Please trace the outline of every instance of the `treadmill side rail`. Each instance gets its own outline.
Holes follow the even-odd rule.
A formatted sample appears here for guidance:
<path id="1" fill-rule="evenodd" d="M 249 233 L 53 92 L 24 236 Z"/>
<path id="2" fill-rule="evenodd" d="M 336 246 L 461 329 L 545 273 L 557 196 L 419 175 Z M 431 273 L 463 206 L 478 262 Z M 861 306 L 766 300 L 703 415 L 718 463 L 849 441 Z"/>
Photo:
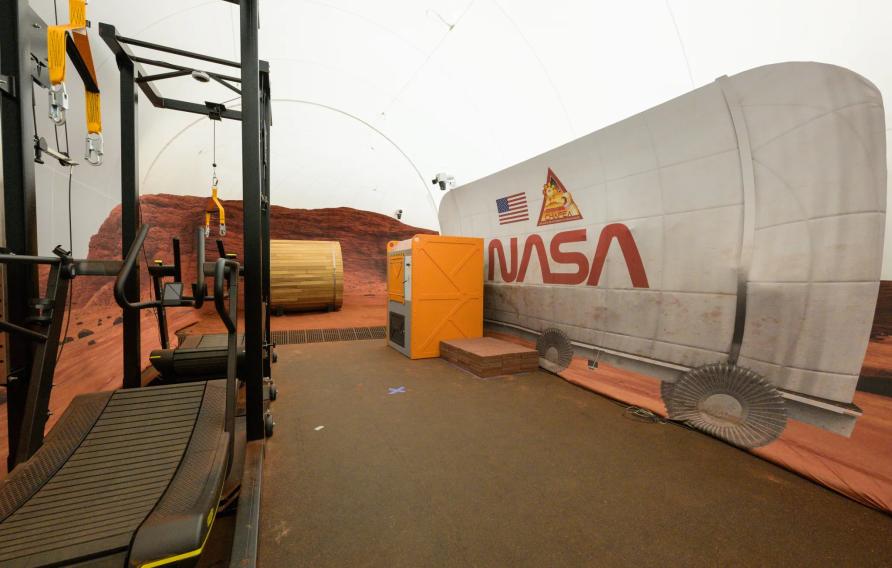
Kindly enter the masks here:
<path id="1" fill-rule="evenodd" d="M 241 490 L 239 497 L 235 531 L 230 560 L 230 568 L 254 568 L 257 563 L 263 466 L 265 445 L 265 440 L 256 440 L 248 443 L 246 448 Z"/>
<path id="2" fill-rule="evenodd" d="M 224 419 L 226 395 L 225 384 L 220 381 L 207 382 L 204 403 L 197 419 L 193 434 L 177 472 L 156 506 L 137 531 L 132 543 L 129 566 L 149 568 L 171 564 L 199 556 L 211 531 L 226 474 L 229 451 L 229 435 L 219 427 Z"/>

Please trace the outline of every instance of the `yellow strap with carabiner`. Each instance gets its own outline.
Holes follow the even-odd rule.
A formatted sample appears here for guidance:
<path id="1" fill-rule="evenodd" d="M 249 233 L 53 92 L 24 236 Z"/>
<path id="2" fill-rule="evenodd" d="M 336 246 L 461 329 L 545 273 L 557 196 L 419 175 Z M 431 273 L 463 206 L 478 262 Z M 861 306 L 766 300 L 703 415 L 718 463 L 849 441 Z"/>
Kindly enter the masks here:
<path id="1" fill-rule="evenodd" d="M 210 236 L 210 229 L 211 217 L 213 213 L 218 213 L 219 217 L 219 232 L 220 236 L 224 236 L 226 232 L 225 209 L 218 197 L 217 178 L 214 177 L 212 188 L 212 194 L 206 203 L 205 218 L 205 235 Z"/>
<path id="2" fill-rule="evenodd" d="M 64 83 L 66 74 L 67 62 L 66 52 L 69 33 L 76 34 L 71 36 L 76 48 L 88 67 L 92 82 L 85 90 L 85 109 L 87 128 L 85 159 L 92 165 L 101 165 L 103 156 L 103 145 L 100 94 L 95 86 L 97 82 L 92 60 L 86 28 L 86 0 L 69 0 L 69 24 L 49 26 L 47 31 L 48 51 L 48 62 L 50 85 L 50 118 L 58 125 L 64 124 L 66 112 L 68 108 L 68 95 Z"/>
<path id="3" fill-rule="evenodd" d="M 102 132 L 100 94 L 87 91 L 85 92 L 86 102 L 86 109 L 87 131 L 92 134 L 98 134 Z"/>

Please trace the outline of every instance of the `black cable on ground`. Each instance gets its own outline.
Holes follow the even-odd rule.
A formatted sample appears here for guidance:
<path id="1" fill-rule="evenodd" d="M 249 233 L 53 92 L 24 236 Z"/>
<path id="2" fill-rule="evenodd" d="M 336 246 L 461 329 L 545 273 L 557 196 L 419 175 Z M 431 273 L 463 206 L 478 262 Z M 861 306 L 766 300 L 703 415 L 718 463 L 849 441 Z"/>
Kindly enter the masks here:
<path id="1" fill-rule="evenodd" d="M 610 402 L 622 408 L 623 408 L 623 417 L 627 419 L 639 422 L 655 424 L 675 424 L 677 423 L 650 410 L 637 406 L 629 404 L 620 400 L 596 391 L 589 391 L 601 396 Z"/>
<path id="2" fill-rule="evenodd" d="M 636 406 L 626 406 L 624 410 L 623 416 L 628 419 L 644 423 L 663 424 L 670 421 L 647 409 Z"/>

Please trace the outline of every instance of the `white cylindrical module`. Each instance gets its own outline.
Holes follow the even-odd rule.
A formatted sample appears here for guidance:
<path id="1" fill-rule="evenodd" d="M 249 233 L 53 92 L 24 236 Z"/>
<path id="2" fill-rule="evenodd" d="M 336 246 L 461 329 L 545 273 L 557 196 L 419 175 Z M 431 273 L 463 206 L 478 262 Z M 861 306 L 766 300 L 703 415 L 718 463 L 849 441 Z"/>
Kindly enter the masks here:
<path id="1" fill-rule="evenodd" d="M 507 169 L 447 193 L 439 213 L 442 233 L 484 237 L 487 254 L 485 312 L 488 322 L 539 335 L 550 327 L 563 331 L 577 347 L 593 348 L 611 361 L 647 371 L 671 385 L 699 369 L 718 362 L 753 371 L 781 396 L 788 415 L 848 436 L 860 411 L 851 404 L 869 336 L 881 270 L 886 194 L 885 122 L 881 95 L 873 84 L 847 69 L 818 63 L 784 63 L 761 67 L 725 78 Z M 714 400 L 718 412 L 747 413 L 725 400 Z"/>

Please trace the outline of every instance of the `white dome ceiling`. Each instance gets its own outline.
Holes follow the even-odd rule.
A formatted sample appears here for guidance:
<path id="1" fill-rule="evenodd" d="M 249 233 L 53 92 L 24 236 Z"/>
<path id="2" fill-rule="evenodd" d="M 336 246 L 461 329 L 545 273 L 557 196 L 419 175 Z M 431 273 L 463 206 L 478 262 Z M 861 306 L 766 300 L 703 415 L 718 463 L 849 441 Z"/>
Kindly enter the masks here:
<path id="1" fill-rule="evenodd" d="M 722 76 L 776 61 L 809 60 L 838 64 L 863 74 L 885 92 L 892 92 L 892 17 L 892 5 L 883 0 L 849 2 L 804 0 L 772 1 L 641 0 L 635 3 L 513 0 L 264 0 L 261 4 L 260 54 L 270 62 L 273 99 L 272 200 L 279 205 L 308 208 L 347 206 L 388 214 L 403 208 L 405 223 L 437 229 L 436 206 L 443 194 L 429 182 L 437 172 L 448 172 L 464 184 L 646 109 Z M 86 241 L 118 201 L 117 69 L 109 51 L 96 33 L 98 21 L 114 24 L 122 35 L 238 60 L 238 7 L 219 0 L 157 0 L 150 2 L 91 0 L 87 16 L 93 23 L 91 42 L 101 82 L 107 155 L 103 168 L 79 167 L 74 173 L 75 249 L 85 253 Z M 209 194 L 211 139 L 211 121 L 194 115 L 155 109 L 144 99 L 140 106 L 141 193 Z M 41 249 L 67 240 L 67 204 L 63 171 L 41 173 L 40 211 L 53 216 L 55 228 L 41 232 Z M 240 142 L 238 122 L 217 125 L 217 152 L 222 198 L 240 198 Z M 234 93 L 219 86 L 183 78 L 156 83 L 164 95 L 198 102 L 232 100 Z M 79 154 L 84 133 L 79 89 L 72 79 L 71 147 Z M 53 0 L 32 0 L 36 10 L 50 22 L 53 18 Z M 64 20 L 68 2 L 57 0 Z M 210 70 L 238 71 L 207 65 Z M 49 133 L 48 121 L 39 126 Z"/>

